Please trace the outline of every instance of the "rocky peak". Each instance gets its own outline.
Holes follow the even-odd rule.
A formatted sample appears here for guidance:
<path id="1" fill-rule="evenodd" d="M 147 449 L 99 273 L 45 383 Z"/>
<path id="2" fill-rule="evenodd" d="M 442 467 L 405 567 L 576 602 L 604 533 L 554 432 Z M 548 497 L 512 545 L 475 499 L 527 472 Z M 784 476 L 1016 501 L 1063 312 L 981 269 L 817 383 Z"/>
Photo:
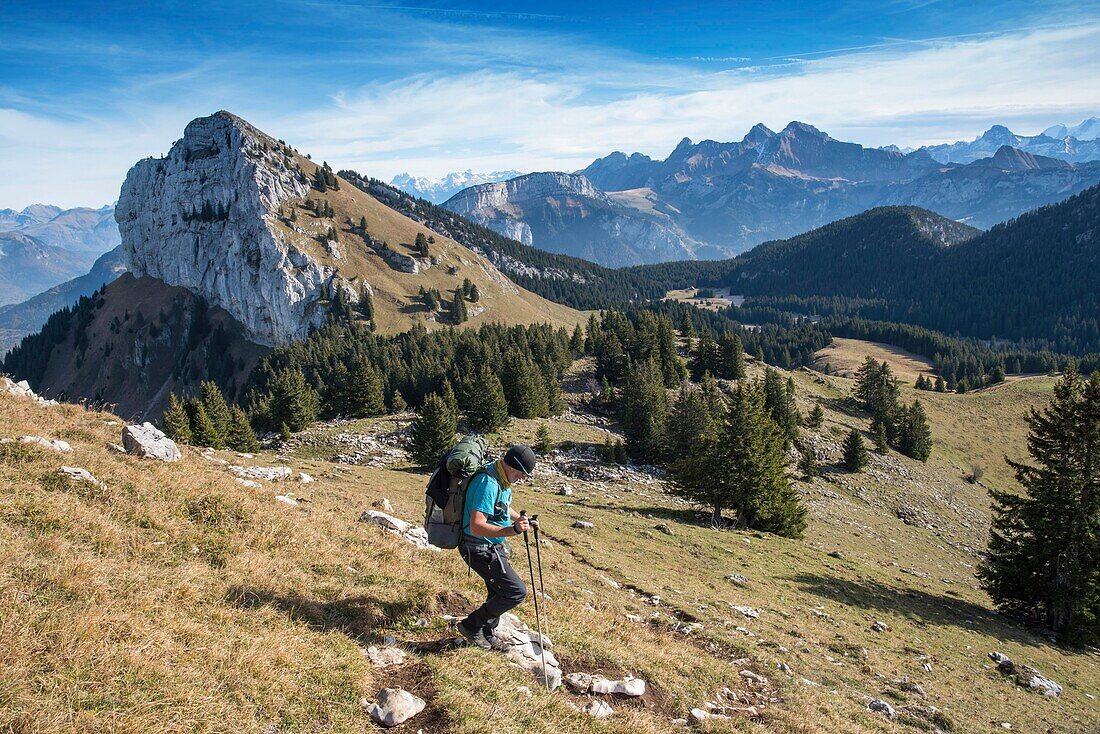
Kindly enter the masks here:
<path id="1" fill-rule="evenodd" d="M 324 322 L 325 313 L 318 303 L 331 285 L 335 272 L 282 238 L 274 224 L 280 204 L 306 195 L 311 186 L 289 150 L 235 115 L 223 111 L 191 121 L 165 158 L 141 160 L 128 172 L 115 213 L 129 270 L 139 277 L 147 275 L 199 295 L 212 305 L 220 306 L 244 325 L 250 339 L 268 345 L 304 337 L 312 327 Z"/>
<path id="2" fill-rule="evenodd" d="M 1005 126 L 1001 125 L 993 125 L 979 138 L 982 140 L 991 143 L 1006 145 L 1016 145 L 1019 141 L 1018 137 Z"/>
<path id="3" fill-rule="evenodd" d="M 1008 145 L 1002 145 L 991 158 L 978 161 L 973 165 L 982 165 L 1005 171 L 1022 171 L 1055 169 L 1072 167 L 1068 162 L 1039 155 L 1034 155 Z"/>
<path id="4" fill-rule="evenodd" d="M 775 137 L 777 134 L 762 123 L 756 123 L 744 137 L 742 143 L 752 146 L 757 146 Z"/>

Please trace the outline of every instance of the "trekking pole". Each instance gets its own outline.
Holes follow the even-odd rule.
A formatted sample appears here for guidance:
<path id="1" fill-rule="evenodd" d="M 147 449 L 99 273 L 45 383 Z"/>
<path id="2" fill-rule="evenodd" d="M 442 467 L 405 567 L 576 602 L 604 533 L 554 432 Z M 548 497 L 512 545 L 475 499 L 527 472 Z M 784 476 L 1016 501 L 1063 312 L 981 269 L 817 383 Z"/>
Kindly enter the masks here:
<path id="1" fill-rule="evenodd" d="M 544 586 L 543 575 L 541 563 L 541 557 L 539 533 L 539 528 L 537 524 L 533 527 L 534 537 L 534 541 L 536 549 L 536 564 L 538 569 L 539 585 L 539 591 L 544 603 L 546 598 Z M 538 515 L 531 516 L 531 520 L 537 523 Z"/>
<path id="2" fill-rule="evenodd" d="M 545 642 L 542 631 L 541 616 L 538 599 L 538 594 L 534 592 L 535 580 L 535 573 L 530 548 L 529 533 L 525 530 L 523 534 L 531 579 L 532 593 L 535 608 L 537 629 L 539 636 L 539 643 L 544 683 L 548 692 L 550 692 L 549 677 L 545 659 Z M 520 512 L 521 518 L 526 518 L 526 509 Z M 536 544 L 536 554 L 538 553 L 537 542 Z"/>

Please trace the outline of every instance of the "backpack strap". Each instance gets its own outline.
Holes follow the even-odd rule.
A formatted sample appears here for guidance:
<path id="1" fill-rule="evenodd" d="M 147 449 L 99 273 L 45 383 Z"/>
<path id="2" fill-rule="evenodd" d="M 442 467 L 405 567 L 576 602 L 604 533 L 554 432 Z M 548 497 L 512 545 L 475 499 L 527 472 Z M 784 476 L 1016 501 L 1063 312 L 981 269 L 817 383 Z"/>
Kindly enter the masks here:
<path id="1" fill-rule="evenodd" d="M 468 478 L 464 480 L 467 490 L 470 483 L 480 474 L 488 474 L 488 470 L 483 466 Z M 494 506 L 500 502 L 503 492 L 503 484 L 498 480 L 498 490 Z M 463 518 L 466 514 L 466 505 L 468 501 L 468 491 L 465 491 L 463 498 Z"/>

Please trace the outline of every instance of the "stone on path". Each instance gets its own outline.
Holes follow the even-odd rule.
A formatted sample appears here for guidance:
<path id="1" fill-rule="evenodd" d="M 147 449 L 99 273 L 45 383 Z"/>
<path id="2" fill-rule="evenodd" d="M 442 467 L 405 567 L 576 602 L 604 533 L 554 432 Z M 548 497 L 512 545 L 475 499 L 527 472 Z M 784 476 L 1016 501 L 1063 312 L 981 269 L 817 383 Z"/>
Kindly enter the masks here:
<path id="1" fill-rule="evenodd" d="M 573 523 L 572 526 L 573 528 L 582 529 L 593 529 L 594 525 L 592 522 L 579 520 Z"/>
<path id="2" fill-rule="evenodd" d="M 425 708 L 427 702 L 403 689 L 397 688 L 383 688 L 376 696 L 376 702 L 372 703 L 365 700 L 361 701 L 367 711 L 374 720 L 381 725 L 388 728 L 402 724 L 418 714 Z"/>
<path id="3" fill-rule="evenodd" d="M 493 649 L 503 652 L 523 669 L 529 671 L 545 686 L 547 682 L 551 691 L 556 689 L 562 684 L 562 675 L 559 663 L 551 651 L 552 641 L 545 635 L 540 636 L 538 632 L 531 629 L 512 613 L 506 613 L 501 616 L 492 639 Z M 542 661 L 544 648 L 546 665 L 544 672 Z"/>
<path id="4" fill-rule="evenodd" d="M 62 440 L 54 440 L 39 436 L 29 436 L 20 437 L 19 441 L 24 444 L 30 444 L 62 453 L 69 453 L 73 450 L 70 444 Z"/>
<path id="5" fill-rule="evenodd" d="M 289 479 L 293 473 L 292 468 L 283 466 L 279 467 L 269 467 L 251 466 L 247 467 L 235 465 L 230 465 L 226 468 L 231 472 L 242 478 L 271 481 L 275 482 Z"/>
<path id="6" fill-rule="evenodd" d="M 90 472 L 85 469 L 77 467 L 61 466 L 57 472 L 74 481 L 83 482 L 102 489 L 107 488 L 104 484 L 93 476 Z"/>
<path id="7" fill-rule="evenodd" d="M 871 711 L 881 713 L 889 719 L 892 720 L 896 719 L 897 714 L 894 708 L 888 703 L 880 699 L 875 699 L 868 703 L 868 709 Z"/>
<path id="8" fill-rule="evenodd" d="M 365 650 L 365 654 L 374 666 L 380 668 L 384 668 L 404 664 L 406 657 L 405 652 L 399 648 L 389 646 L 380 648 L 376 646 L 371 646 Z"/>
<path id="9" fill-rule="evenodd" d="M 614 712 L 613 708 L 606 702 L 598 698 L 587 703 L 582 709 L 583 712 L 595 718 L 606 718 L 612 716 Z"/>
<path id="10" fill-rule="evenodd" d="M 140 425 L 125 425 L 122 430 L 122 443 L 128 453 L 145 458 L 150 458 L 167 462 L 179 461 L 183 456 L 176 443 L 148 421 Z"/>

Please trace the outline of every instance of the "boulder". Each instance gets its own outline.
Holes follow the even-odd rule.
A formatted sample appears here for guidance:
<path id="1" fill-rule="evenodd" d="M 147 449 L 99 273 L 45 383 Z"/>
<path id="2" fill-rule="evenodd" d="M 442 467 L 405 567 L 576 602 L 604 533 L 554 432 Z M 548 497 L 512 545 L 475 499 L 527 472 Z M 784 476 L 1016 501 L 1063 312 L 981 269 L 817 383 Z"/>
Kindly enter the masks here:
<path id="1" fill-rule="evenodd" d="M 304 472 L 299 472 L 297 476 L 297 481 L 301 483 L 312 483 L 316 481 L 314 477 Z"/>
<path id="2" fill-rule="evenodd" d="M 1020 666 L 1017 682 L 1022 686 L 1026 686 L 1029 690 L 1042 693 L 1044 696 L 1057 697 L 1061 695 L 1063 689 L 1059 684 L 1043 676 L 1035 669 L 1028 666 Z"/>
<path id="3" fill-rule="evenodd" d="M 373 507 L 379 509 L 386 513 L 393 513 L 394 509 L 391 503 L 387 498 L 384 497 L 371 503 Z"/>
<path id="4" fill-rule="evenodd" d="M 894 720 L 897 716 L 895 709 L 888 703 L 880 699 L 876 699 L 868 702 L 868 709 L 874 712 L 881 713 L 889 719 Z"/>
<path id="5" fill-rule="evenodd" d="M 558 493 L 563 496 L 572 496 L 574 490 L 571 485 L 565 485 L 559 489 Z"/>
<path id="6" fill-rule="evenodd" d="M 573 523 L 572 526 L 573 528 L 582 529 L 593 529 L 595 525 L 591 522 L 579 520 Z"/>
<path id="7" fill-rule="evenodd" d="M 418 714 L 425 708 L 426 702 L 418 697 L 403 689 L 397 688 L 383 688 L 376 696 L 376 702 L 372 703 L 367 702 L 365 707 L 370 716 L 379 724 L 388 728 L 402 724 Z"/>
<path id="8" fill-rule="evenodd" d="M 290 506 L 295 507 L 299 506 L 299 502 L 294 498 L 288 495 L 276 495 L 275 500 L 283 504 Z"/>
<path id="9" fill-rule="evenodd" d="M 654 526 L 656 530 L 670 536 L 674 534 L 672 528 L 666 523 L 661 523 Z"/>
<path id="10" fill-rule="evenodd" d="M 1015 672 L 1015 665 L 1012 660 L 1002 653 L 994 651 L 989 653 L 989 658 L 996 664 L 999 671 L 1005 675 L 1009 675 Z"/>
<path id="11" fill-rule="evenodd" d="M 759 618 L 759 612 L 750 606 L 738 605 L 732 605 L 732 608 L 736 611 L 740 612 L 745 617 L 754 619 Z"/>
<path id="12" fill-rule="evenodd" d="M 236 477 L 235 480 L 243 486 L 250 488 L 257 489 L 262 488 L 263 485 L 253 480 Z"/>
<path id="13" fill-rule="evenodd" d="M 56 400 L 42 398 L 33 391 L 26 380 L 22 380 L 17 383 L 5 376 L 0 378 L 0 391 L 19 397 L 25 397 L 33 400 L 40 405 L 47 406 L 59 404 Z"/>
<path id="14" fill-rule="evenodd" d="M 726 580 L 739 586 L 744 586 L 749 583 L 748 579 L 744 576 L 738 573 L 734 573 L 726 576 Z"/>
<path id="15" fill-rule="evenodd" d="M 590 685 L 590 692 L 598 694 L 614 694 L 635 697 L 639 697 L 645 694 L 646 684 L 644 680 L 628 675 L 620 680 L 609 680 L 601 676 L 593 676 Z"/>
<path id="16" fill-rule="evenodd" d="M 889 625 L 882 621 L 876 619 L 871 626 L 871 630 L 878 632 L 888 632 L 890 629 Z"/>
<path id="17" fill-rule="evenodd" d="M 73 450 L 70 444 L 62 440 L 53 440 L 40 436 L 24 436 L 19 439 L 20 443 L 34 445 L 61 453 L 69 453 Z"/>
<path id="18" fill-rule="evenodd" d="M 182 454 L 176 443 L 148 421 L 140 425 L 125 425 L 122 430 L 122 443 L 128 453 L 141 457 L 170 462 L 180 461 Z"/>
<path id="19" fill-rule="evenodd" d="M 375 524 L 390 532 L 400 535 L 408 542 L 418 548 L 422 549 L 439 550 L 429 543 L 426 531 L 422 528 L 414 525 L 381 511 L 366 509 L 360 514 L 360 521 Z"/>
<path id="20" fill-rule="evenodd" d="M 714 713 L 705 710 L 701 708 L 693 708 L 690 713 L 693 718 L 699 723 L 703 723 L 708 720 L 728 720 L 732 718 L 727 715 Z"/>

